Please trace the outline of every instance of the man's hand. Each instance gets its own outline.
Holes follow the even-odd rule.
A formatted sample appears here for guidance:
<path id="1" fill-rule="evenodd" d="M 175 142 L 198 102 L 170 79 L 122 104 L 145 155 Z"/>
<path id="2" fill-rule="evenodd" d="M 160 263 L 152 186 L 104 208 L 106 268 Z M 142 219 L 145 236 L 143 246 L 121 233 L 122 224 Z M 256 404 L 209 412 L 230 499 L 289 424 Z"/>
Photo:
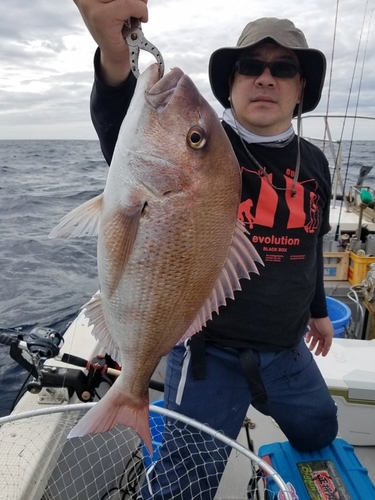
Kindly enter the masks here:
<path id="1" fill-rule="evenodd" d="M 100 48 L 101 73 L 100 75 L 104 82 L 112 86 L 116 86 L 122 83 L 127 77 L 130 71 L 129 52 L 127 44 L 123 37 L 122 32 L 124 22 L 131 17 L 137 18 L 144 22 L 148 22 L 148 17 L 147 0 L 73 0 L 77 6 L 86 25 L 93 38 Z"/>
<path id="2" fill-rule="evenodd" d="M 332 324 L 328 316 L 324 318 L 310 318 L 309 325 L 310 329 L 307 333 L 305 339 L 311 352 L 315 350 L 315 355 L 319 355 L 326 356 L 328 353 L 332 344 L 332 342 L 334 331 Z"/>

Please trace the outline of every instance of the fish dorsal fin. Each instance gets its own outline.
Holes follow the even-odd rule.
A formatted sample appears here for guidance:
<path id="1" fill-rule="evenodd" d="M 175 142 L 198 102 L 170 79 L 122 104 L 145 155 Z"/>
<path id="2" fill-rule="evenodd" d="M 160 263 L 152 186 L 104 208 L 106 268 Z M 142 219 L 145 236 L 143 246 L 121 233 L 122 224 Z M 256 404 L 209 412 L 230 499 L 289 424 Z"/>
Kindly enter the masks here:
<path id="1" fill-rule="evenodd" d="M 212 312 L 219 313 L 219 307 L 226 304 L 226 298 L 234 299 L 234 290 L 241 290 L 241 285 L 239 280 L 242 278 L 250 279 L 249 273 L 253 273 L 260 274 L 255 262 L 265 265 L 247 236 L 248 232 L 242 222 L 237 220 L 233 237 L 226 261 L 219 277 L 211 293 L 193 322 L 178 343 L 182 342 L 201 330 L 208 320 L 212 318 Z"/>
<path id="2" fill-rule="evenodd" d="M 103 194 L 101 194 L 82 204 L 64 216 L 58 225 L 53 229 L 49 235 L 50 238 L 68 237 L 97 236 L 99 225 Z"/>
<path id="3" fill-rule="evenodd" d="M 89 322 L 89 326 L 93 325 L 92 334 L 100 343 L 105 350 L 111 357 L 115 361 L 119 364 L 121 364 L 121 355 L 119 350 L 113 340 L 113 338 L 108 329 L 104 314 L 102 303 L 102 297 L 99 290 L 86 304 L 82 306 L 82 310 Z"/>

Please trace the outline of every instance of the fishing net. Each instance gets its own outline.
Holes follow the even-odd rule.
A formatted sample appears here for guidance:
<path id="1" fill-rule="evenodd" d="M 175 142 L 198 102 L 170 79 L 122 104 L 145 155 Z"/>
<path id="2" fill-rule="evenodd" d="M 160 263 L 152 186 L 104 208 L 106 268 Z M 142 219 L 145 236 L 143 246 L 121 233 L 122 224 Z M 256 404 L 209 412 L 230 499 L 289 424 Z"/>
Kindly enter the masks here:
<path id="1" fill-rule="evenodd" d="M 155 405 L 150 405 L 150 424 L 153 441 L 153 455 L 150 456 L 136 433 L 131 428 L 119 426 L 108 432 L 67 440 L 66 436 L 75 424 L 94 403 L 56 407 L 0 418 L 0 495 L 3 500 L 138 500 L 142 498 L 168 498 L 192 500 L 197 499 L 207 500 L 212 498 L 210 490 L 225 469 L 218 489 L 214 498 L 218 500 L 241 499 L 267 500 L 280 499 L 291 500 L 292 496 L 282 479 L 267 463 L 239 443 L 198 422 Z M 175 449 L 173 459 L 168 455 L 170 439 L 178 439 L 177 457 Z M 195 467 L 186 469 L 186 457 L 193 461 Z M 163 461 L 160 460 L 160 444 L 164 438 Z M 167 464 L 162 473 L 159 466 L 162 462 Z M 207 452 L 203 461 L 201 454 L 202 449 Z"/>

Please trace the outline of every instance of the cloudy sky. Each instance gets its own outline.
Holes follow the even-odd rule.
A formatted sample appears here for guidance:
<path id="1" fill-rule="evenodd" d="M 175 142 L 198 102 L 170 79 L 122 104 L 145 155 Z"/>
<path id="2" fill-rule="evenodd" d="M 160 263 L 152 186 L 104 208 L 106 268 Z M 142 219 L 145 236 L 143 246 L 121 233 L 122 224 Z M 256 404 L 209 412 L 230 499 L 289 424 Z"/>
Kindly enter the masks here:
<path id="1" fill-rule="evenodd" d="M 220 115 L 223 109 L 213 98 L 208 84 L 207 71 L 209 56 L 216 48 L 234 45 L 244 25 L 250 20 L 265 16 L 287 17 L 303 30 L 310 46 L 322 50 L 328 58 L 327 80 L 321 103 L 315 112 L 325 113 L 329 96 L 329 112 L 344 114 L 347 108 L 349 113 L 375 117 L 375 22 L 373 18 L 374 0 L 289 0 L 285 3 L 278 0 L 257 1 L 243 0 L 149 0 L 149 22 L 142 27 L 146 37 L 156 45 L 162 53 L 167 67 L 179 66 L 188 74 Z M 89 115 L 89 96 L 93 77 L 92 58 L 96 47 L 87 31 L 73 0 L 2 0 L 2 13 L 0 17 L 0 139 L 96 139 Z M 357 119 L 355 138 L 375 139 L 375 123 L 367 121 L 365 125 Z M 338 11 L 334 63 L 331 67 L 337 3 Z M 334 133 L 341 135 L 343 120 L 335 120 Z M 353 121 L 346 121 L 345 135 L 350 137 L 353 129 Z M 306 120 L 306 128 L 313 123 L 316 119 Z M 330 91 L 328 86 L 332 66 L 332 78 Z M 142 65 L 147 65 L 149 60 L 143 56 Z"/>

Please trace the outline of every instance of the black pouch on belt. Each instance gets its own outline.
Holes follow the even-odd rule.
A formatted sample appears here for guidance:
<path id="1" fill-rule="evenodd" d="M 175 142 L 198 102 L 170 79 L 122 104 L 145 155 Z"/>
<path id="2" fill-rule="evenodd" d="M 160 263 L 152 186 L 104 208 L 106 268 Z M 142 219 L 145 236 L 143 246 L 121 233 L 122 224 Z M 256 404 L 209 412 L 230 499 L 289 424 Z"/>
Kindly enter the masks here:
<path id="1" fill-rule="evenodd" d="M 205 347 L 205 340 L 197 335 L 193 335 L 189 340 L 189 345 L 191 352 L 191 361 L 192 375 L 194 380 L 204 380 L 206 377 Z"/>
<path id="2" fill-rule="evenodd" d="M 266 390 L 258 367 L 257 362 L 253 349 L 240 349 L 239 352 L 240 363 L 251 392 L 252 396 L 252 404 L 255 408 L 259 408 L 267 403 L 268 399 Z"/>
<path id="3" fill-rule="evenodd" d="M 253 349 L 238 349 L 241 368 L 244 374 L 250 389 L 252 396 L 252 405 L 257 408 L 259 408 L 267 403 L 268 399 L 266 389 L 262 380 L 254 353 Z M 189 340 L 189 345 L 191 352 L 191 365 L 193 378 L 196 380 L 202 380 L 206 378 L 205 347 L 205 340 L 197 335 L 193 335 Z"/>

